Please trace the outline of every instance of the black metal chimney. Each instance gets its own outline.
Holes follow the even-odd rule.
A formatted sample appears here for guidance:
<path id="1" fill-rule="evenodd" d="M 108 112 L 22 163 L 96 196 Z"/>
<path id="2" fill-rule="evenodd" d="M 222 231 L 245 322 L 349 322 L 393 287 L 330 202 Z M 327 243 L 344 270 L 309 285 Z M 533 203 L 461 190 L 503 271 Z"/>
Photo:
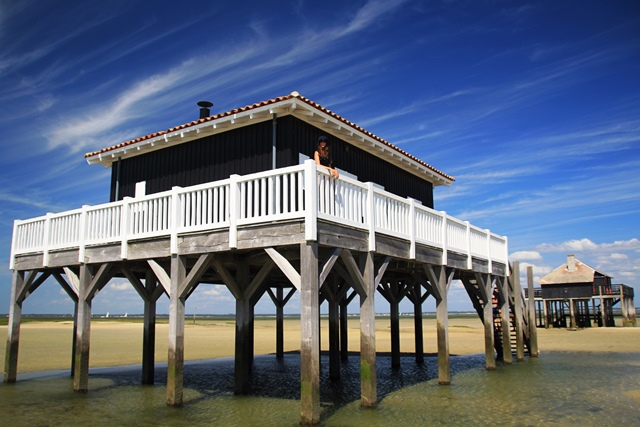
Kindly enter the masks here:
<path id="1" fill-rule="evenodd" d="M 213 105 L 214 104 L 208 101 L 201 101 L 196 104 L 201 107 L 200 110 L 200 119 L 209 117 L 210 115 L 210 109 Z"/>

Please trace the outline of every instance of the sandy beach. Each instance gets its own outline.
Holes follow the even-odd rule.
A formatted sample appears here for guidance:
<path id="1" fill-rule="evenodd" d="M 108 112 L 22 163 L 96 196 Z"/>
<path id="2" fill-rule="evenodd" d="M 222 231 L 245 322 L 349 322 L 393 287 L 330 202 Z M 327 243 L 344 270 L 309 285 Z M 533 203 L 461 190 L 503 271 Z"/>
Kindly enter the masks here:
<path id="1" fill-rule="evenodd" d="M 73 330 L 73 322 L 68 320 L 58 321 L 30 321 L 21 324 L 18 373 L 46 370 L 70 368 Z M 141 363 L 143 329 L 142 319 L 93 319 L 91 329 L 90 367 L 101 367 L 137 364 Z M 541 353 L 563 351 L 640 353 L 640 327 L 630 328 L 595 328 L 577 330 L 557 329 L 538 329 L 538 340 Z M 233 356 L 234 348 L 235 322 L 232 318 L 187 320 L 185 326 L 185 360 L 208 359 Z M 451 317 L 449 321 L 450 351 L 452 355 L 478 354 L 484 352 L 484 339 L 482 325 L 477 317 Z M 255 354 L 267 354 L 275 352 L 275 320 L 269 318 L 255 320 Z M 300 344 L 300 325 L 298 319 L 285 319 L 285 351 L 298 351 Z M 377 352 L 390 352 L 390 329 L 388 319 L 381 318 L 376 321 Z M 167 324 L 160 321 L 156 328 L 156 362 L 167 362 Z M 401 319 L 401 351 L 409 353 L 414 352 L 413 318 Z M 424 353 L 437 352 L 435 319 L 427 317 L 424 321 Z M 359 351 L 359 320 L 354 318 L 349 320 L 349 351 Z M 0 328 L 1 345 L 0 359 L 4 367 L 7 326 L 3 324 Z M 328 349 L 328 338 L 327 319 L 322 319 L 322 350 Z"/>

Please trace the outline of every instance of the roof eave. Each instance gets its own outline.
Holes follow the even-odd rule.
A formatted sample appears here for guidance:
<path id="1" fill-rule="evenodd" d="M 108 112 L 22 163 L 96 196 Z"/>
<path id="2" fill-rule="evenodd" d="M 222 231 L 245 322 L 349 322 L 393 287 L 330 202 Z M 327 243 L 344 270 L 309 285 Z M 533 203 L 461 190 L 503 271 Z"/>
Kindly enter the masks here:
<path id="1" fill-rule="evenodd" d="M 106 167 L 110 167 L 118 160 L 139 155 L 141 151 L 150 152 L 164 148 L 168 145 L 180 144 L 207 136 L 271 119 L 275 113 L 277 116 L 292 115 L 315 126 L 332 135 L 406 170 L 436 186 L 450 186 L 455 179 L 443 173 L 360 127 L 296 93 L 278 99 L 273 102 L 269 102 L 203 119 L 143 137 L 138 141 L 128 142 L 93 153 L 86 154 L 86 159 L 89 164 L 101 164 Z"/>

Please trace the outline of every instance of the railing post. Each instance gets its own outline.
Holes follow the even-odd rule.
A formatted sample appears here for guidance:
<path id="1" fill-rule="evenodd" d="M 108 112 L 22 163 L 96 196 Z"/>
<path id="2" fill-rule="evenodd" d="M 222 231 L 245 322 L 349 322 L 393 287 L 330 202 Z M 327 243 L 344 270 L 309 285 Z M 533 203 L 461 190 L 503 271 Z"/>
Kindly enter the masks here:
<path id="1" fill-rule="evenodd" d="M 409 202 L 409 222 L 410 246 L 409 255 L 410 259 L 415 260 L 416 256 L 416 222 L 415 199 L 411 198 L 408 198 Z"/>
<path id="2" fill-rule="evenodd" d="M 86 231 L 87 211 L 89 207 L 88 205 L 83 205 L 79 224 L 79 241 L 78 260 L 81 264 L 85 264 L 85 259 Z"/>
<path id="3" fill-rule="evenodd" d="M 178 186 L 173 186 L 171 192 L 171 207 L 170 230 L 170 251 L 172 255 L 176 255 L 178 252 L 178 241 L 177 236 L 180 223 L 180 213 L 182 210 L 180 204 L 180 197 L 179 192 L 182 188 Z"/>
<path id="4" fill-rule="evenodd" d="M 240 205 L 241 197 L 240 199 L 239 175 L 235 174 L 230 176 L 230 202 L 229 219 L 230 223 L 229 230 L 229 246 L 231 250 L 237 248 L 237 224 L 239 216 L 241 212 Z"/>
<path id="5" fill-rule="evenodd" d="M 471 246 L 471 238 L 470 225 L 469 221 L 465 221 L 466 229 L 466 235 L 467 257 L 467 269 L 472 271 L 473 267 L 472 261 Z"/>
<path id="6" fill-rule="evenodd" d="M 130 202 L 132 198 L 127 196 L 123 198 L 122 202 L 121 219 L 121 259 L 127 259 L 128 255 L 128 238 L 130 230 L 129 228 L 130 208 Z"/>
<path id="7" fill-rule="evenodd" d="M 507 266 L 508 266 L 509 262 L 508 253 L 508 237 L 506 236 L 504 236 L 504 261 Z"/>
<path id="8" fill-rule="evenodd" d="M 304 203 L 305 215 L 305 241 L 316 241 L 317 239 L 318 198 L 317 166 L 314 160 L 309 159 L 304 162 L 305 201 Z"/>
<path id="9" fill-rule="evenodd" d="M 15 260 L 16 244 L 17 236 L 18 224 L 18 220 L 14 220 L 13 229 L 11 248 L 10 257 L 10 263 L 9 267 L 12 271 L 13 270 L 15 266 Z"/>
<path id="10" fill-rule="evenodd" d="M 369 223 L 369 252 L 375 252 L 376 248 L 375 225 L 376 221 L 375 212 L 375 203 L 374 182 L 368 182 L 367 185 L 368 196 L 367 201 L 367 215 Z"/>
<path id="11" fill-rule="evenodd" d="M 52 213 L 47 213 L 46 216 L 43 233 L 43 267 L 47 267 L 49 262 L 49 251 L 50 233 L 50 229 L 51 219 Z"/>
<path id="12" fill-rule="evenodd" d="M 487 239 L 486 241 L 487 245 L 486 254 L 487 252 L 488 266 L 488 272 L 491 273 L 493 272 L 492 268 L 492 264 L 491 243 L 491 233 L 489 229 L 484 230 L 487 234 Z"/>
<path id="13" fill-rule="evenodd" d="M 442 217 L 443 218 L 442 225 L 442 251 L 443 249 L 442 258 L 442 266 L 446 266 L 448 262 L 448 257 L 447 250 L 448 246 L 447 229 L 447 215 L 445 211 L 441 211 Z"/>

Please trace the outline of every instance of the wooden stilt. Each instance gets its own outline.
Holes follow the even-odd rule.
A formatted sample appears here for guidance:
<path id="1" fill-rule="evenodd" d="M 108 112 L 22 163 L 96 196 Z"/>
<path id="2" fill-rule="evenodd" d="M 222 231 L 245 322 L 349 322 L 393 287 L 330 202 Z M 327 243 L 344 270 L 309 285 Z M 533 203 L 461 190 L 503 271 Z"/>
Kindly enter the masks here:
<path id="1" fill-rule="evenodd" d="M 184 334 L 185 312 L 185 300 L 180 297 L 180 286 L 184 281 L 186 277 L 186 258 L 174 254 L 171 258 L 170 289 L 169 294 L 170 298 L 169 315 L 167 385 L 167 394 L 166 403 L 170 406 L 181 406 L 183 402 L 184 358 Z"/>
<path id="2" fill-rule="evenodd" d="M 497 281 L 498 289 L 501 297 L 500 300 L 501 304 L 500 311 L 502 320 L 501 324 L 502 334 L 503 356 L 503 362 L 506 364 L 510 364 L 513 362 L 512 358 L 512 354 L 510 334 L 511 329 L 509 303 L 509 294 L 508 277 L 500 277 Z"/>
<path id="3" fill-rule="evenodd" d="M 527 272 L 528 302 L 529 315 L 528 317 L 529 321 L 530 357 L 537 357 L 539 352 L 538 346 L 537 331 L 537 327 L 534 292 L 533 267 L 529 266 L 527 268 Z"/>
<path id="4" fill-rule="evenodd" d="M 282 359 L 284 354 L 284 307 L 286 304 L 296 291 L 295 287 L 289 290 L 286 296 L 284 296 L 284 289 L 282 286 L 278 286 L 275 293 L 269 288 L 266 290 L 270 297 L 276 308 L 276 356 L 278 359 Z"/>
<path id="5" fill-rule="evenodd" d="M 241 293 L 241 298 L 236 298 L 236 323 L 235 346 L 235 362 L 234 366 L 235 374 L 235 388 L 234 390 L 236 394 L 248 394 L 250 385 L 250 369 L 252 361 L 252 354 L 250 342 L 253 338 L 251 332 L 252 326 L 251 322 L 252 318 L 252 304 L 250 299 L 244 294 L 248 287 L 250 278 L 248 265 L 244 263 L 238 263 L 235 281 Z"/>
<path id="6" fill-rule="evenodd" d="M 150 385 L 154 384 L 155 368 L 155 354 L 156 332 L 156 305 L 157 299 L 161 294 L 162 288 L 160 287 L 156 278 L 151 271 L 147 271 L 145 278 L 145 289 L 149 297 L 144 299 L 144 322 L 142 360 L 142 384 L 146 384 Z M 159 288 L 160 292 L 156 292 Z"/>
<path id="7" fill-rule="evenodd" d="M 91 305 L 92 300 L 89 294 L 89 290 L 92 278 L 88 265 L 82 264 L 80 267 L 78 309 L 78 317 L 76 333 L 76 349 L 74 375 L 73 387 L 75 392 L 84 392 L 88 391 L 89 351 L 90 343 Z"/>
<path id="8" fill-rule="evenodd" d="M 476 273 L 475 275 L 478 288 L 481 294 L 483 302 L 482 308 L 483 318 L 485 349 L 485 366 L 487 370 L 493 370 L 496 368 L 495 347 L 493 304 L 493 295 L 494 279 L 491 274 Z"/>
<path id="9" fill-rule="evenodd" d="M 74 303 L 74 321 L 71 340 L 72 344 L 70 376 L 74 378 L 75 368 L 76 340 L 76 332 L 78 325 L 78 298 L 79 280 L 76 274 L 72 272 L 68 267 L 62 270 L 66 272 L 69 282 L 62 277 L 61 272 L 56 271 L 52 273 L 53 276 L 73 301 Z"/>
<path id="10" fill-rule="evenodd" d="M 436 301 L 437 334 L 438 350 L 438 362 L 439 384 L 450 384 L 451 379 L 450 372 L 449 345 L 448 336 L 448 318 L 447 295 L 453 276 L 454 270 L 443 266 L 436 266 L 426 265 L 425 269 L 433 290 Z"/>
<path id="11" fill-rule="evenodd" d="M 330 277 L 322 287 L 322 292 L 328 302 L 329 326 L 329 377 L 334 380 L 340 378 L 340 329 L 339 306 L 338 294 L 339 292 L 338 285 L 334 277 Z"/>
<path id="12" fill-rule="evenodd" d="M 319 365 L 320 348 L 318 327 L 319 329 L 318 247 L 316 242 L 307 242 L 300 245 L 300 262 L 301 266 L 300 277 L 301 335 L 301 349 L 300 353 L 301 363 L 301 424 L 315 424 L 320 422 Z"/>
<path id="13" fill-rule="evenodd" d="M 513 296 L 514 311 L 514 321 L 516 337 L 516 361 L 524 361 L 524 340 L 523 311 L 524 304 L 522 298 L 522 290 L 520 282 L 520 270 L 518 261 L 514 261 L 511 279 Z"/>
<path id="14" fill-rule="evenodd" d="M 278 359 L 282 359 L 284 355 L 284 304 L 280 303 L 284 300 L 283 287 L 278 287 L 276 291 L 277 293 L 276 299 L 279 303 L 276 303 L 276 356 Z M 273 295 L 272 298 L 273 301 Z"/>
<path id="15" fill-rule="evenodd" d="M 375 329 L 375 305 L 376 278 L 374 268 L 374 261 L 373 252 L 368 252 L 366 256 L 363 278 L 363 289 L 360 293 L 360 316 L 361 338 L 360 342 L 361 390 L 361 406 L 366 407 L 375 407 L 377 404 L 376 348 Z"/>
<path id="16" fill-rule="evenodd" d="M 575 300 L 571 298 L 568 300 L 570 312 L 570 326 L 571 328 L 575 328 L 577 327 L 575 309 Z"/>
<path id="17" fill-rule="evenodd" d="M 4 373 L 4 382 L 9 383 L 16 383 L 17 375 L 18 353 L 22 307 L 22 302 L 18 300 L 18 294 L 24 283 L 24 271 L 14 270 L 12 279 L 11 296 L 11 303 L 8 322 L 8 334 L 6 347 Z"/>
<path id="18" fill-rule="evenodd" d="M 424 345 L 423 322 L 422 305 L 430 293 L 428 290 L 422 295 L 422 284 L 416 280 L 409 287 L 409 292 L 407 296 L 414 306 L 414 325 L 415 359 L 417 364 L 424 364 Z"/>

